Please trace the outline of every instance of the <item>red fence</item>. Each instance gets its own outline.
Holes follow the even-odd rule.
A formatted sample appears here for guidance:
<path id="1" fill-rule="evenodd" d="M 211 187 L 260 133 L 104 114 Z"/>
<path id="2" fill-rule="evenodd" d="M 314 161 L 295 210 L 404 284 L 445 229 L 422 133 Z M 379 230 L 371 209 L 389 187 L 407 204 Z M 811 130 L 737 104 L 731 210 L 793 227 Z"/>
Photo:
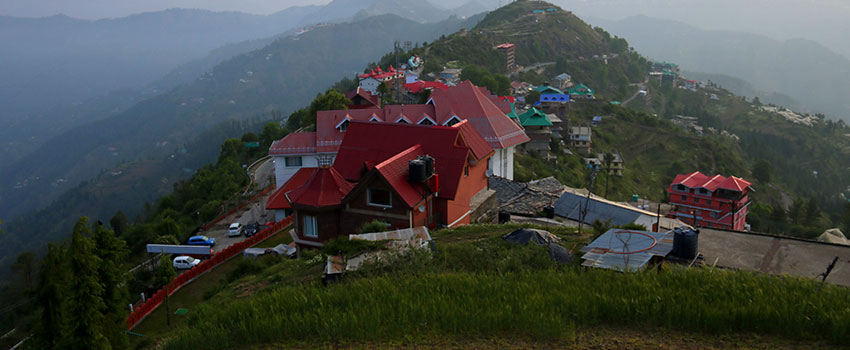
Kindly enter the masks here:
<path id="1" fill-rule="evenodd" d="M 126 321 L 129 330 L 133 327 L 157 308 L 164 301 L 166 290 L 170 296 L 183 286 L 203 273 L 211 270 L 221 263 L 240 253 L 245 249 L 255 245 L 288 226 L 292 220 L 291 216 L 279 222 L 240 242 L 236 243 L 213 255 L 210 259 L 206 260 L 189 270 L 179 275 L 165 288 L 161 289 L 134 310 L 128 317 Z"/>
<path id="2" fill-rule="evenodd" d="M 242 203 L 238 206 L 226 212 L 208 223 L 201 226 L 202 230 L 206 230 L 213 226 L 230 215 L 242 209 L 246 206 L 254 202 L 261 197 L 266 194 L 272 191 L 276 186 L 269 186 L 261 192 L 251 198 L 251 200 Z"/>

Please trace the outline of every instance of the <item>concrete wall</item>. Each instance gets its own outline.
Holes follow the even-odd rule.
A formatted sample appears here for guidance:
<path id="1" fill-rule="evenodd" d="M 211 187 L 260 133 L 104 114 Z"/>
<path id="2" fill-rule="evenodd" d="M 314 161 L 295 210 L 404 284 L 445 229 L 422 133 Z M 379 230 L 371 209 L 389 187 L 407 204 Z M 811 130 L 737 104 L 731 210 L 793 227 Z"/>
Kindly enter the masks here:
<path id="1" fill-rule="evenodd" d="M 493 175 L 499 176 L 510 180 L 514 180 L 514 155 L 516 150 L 516 146 L 503 149 L 496 149 L 494 154 L 489 160 L 489 169 L 492 170 Z"/>
<path id="2" fill-rule="evenodd" d="M 300 168 L 318 167 L 318 154 L 305 154 L 303 155 L 274 156 L 273 159 L 275 172 L 276 188 L 281 188 Z M 288 157 L 301 157 L 302 161 L 302 165 L 298 167 L 286 167 L 285 158 Z"/>

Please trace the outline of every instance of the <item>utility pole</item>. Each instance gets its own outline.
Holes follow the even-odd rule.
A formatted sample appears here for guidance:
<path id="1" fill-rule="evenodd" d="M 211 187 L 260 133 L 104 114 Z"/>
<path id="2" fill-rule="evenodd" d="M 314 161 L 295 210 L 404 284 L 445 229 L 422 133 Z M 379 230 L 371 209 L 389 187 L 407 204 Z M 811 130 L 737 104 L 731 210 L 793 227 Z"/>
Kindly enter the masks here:
<path id="1" fill-rule="evenodd" d="M 578 233 L 581 234 L 582 227 L 588 211 L 589 201 L 591 196 L 595 181 L 595 179 L 598 173 L 598 168 L 593 168 L 588 189 L 588 193 L 583 207 L 580 202 L 580 216 L 578 226 Z"/>

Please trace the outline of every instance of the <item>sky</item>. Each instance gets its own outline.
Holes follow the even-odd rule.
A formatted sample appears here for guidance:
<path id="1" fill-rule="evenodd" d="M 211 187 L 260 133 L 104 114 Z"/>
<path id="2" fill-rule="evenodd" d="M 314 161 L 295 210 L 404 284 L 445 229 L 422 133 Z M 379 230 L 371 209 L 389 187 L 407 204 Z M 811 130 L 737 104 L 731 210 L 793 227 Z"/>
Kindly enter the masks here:
<path id="1" fill-rule="evenodd" d="M 270 14 L 292 6 L 300 6 L 314 4 L 326 4 L 331 0 L 0 0 L 0 15 L 5 15 L 21 17 L 41 17 L 62 14 L 75 18 L 88 19 L 94 19 L 122 17 L 137 13 L 157 11 L 172 8 L 196 8 L 217 11 L 237 11 L 258 14 Z"/>

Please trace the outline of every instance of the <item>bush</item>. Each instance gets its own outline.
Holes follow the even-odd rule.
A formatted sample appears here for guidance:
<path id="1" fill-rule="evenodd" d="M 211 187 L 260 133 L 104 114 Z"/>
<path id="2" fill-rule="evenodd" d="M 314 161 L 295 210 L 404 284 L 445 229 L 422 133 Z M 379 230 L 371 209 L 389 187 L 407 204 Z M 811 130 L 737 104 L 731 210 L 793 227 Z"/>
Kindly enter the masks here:
<path id="1" fill-rule="evenodd" d="M 327 255 L 335 255 L 354 256 L 365 252 L 382 249 L 384 248 L 385 244 L 384 242 L 380 242 L 360 240 L 350 240 L 346 237 L 341 237 L 329 241 L 325 243 L 322 249 L 322 252 Z"/>
<path id="2" fill-rule="evenodd" d="M 376 220 L 371 221 L 364 224 L 357 230 L 358 235 L 359 234 L 379 232 L 385 232 L 388 228 L 387 224 L 384 222 L 376 219 Z"/>
<path id="3" fill-rule="evenodd" d="M 265 269 L 266 265 L 257 259 L 247 258 L 242 258 L 237 264 L 237 268 L 227 273 L 227 280 L 230 282 L 234 281 L 246 275 L 255 274 Z"/>

